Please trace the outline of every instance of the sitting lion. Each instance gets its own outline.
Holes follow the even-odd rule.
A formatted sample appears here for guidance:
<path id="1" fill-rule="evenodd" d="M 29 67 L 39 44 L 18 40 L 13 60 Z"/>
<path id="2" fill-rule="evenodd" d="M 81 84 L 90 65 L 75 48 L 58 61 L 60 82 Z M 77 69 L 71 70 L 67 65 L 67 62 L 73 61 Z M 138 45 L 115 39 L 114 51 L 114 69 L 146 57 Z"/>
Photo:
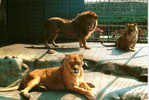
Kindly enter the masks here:
<path id="1" fill-rule="evenodd" d="M 137 24 L 128 24 L 125 29 L 124 33 L 118 38 L 116 42 L 116 46 L 117 48 L 129 51 L 135 51 L 135 49 L 136 43 L 138 39 L 138 29 Z"/>
<path id="2" fill-rule="evenodd" d="M 63 34 L 65 36 L 73 38 L 77 38 L 79 42 L 81 48 L 89 49 L 89 48 L 86 43 L 86 41 L 91 34 L 95 29 L 97 25 L 97 18 L 98 18 L 96 13 L 91 11 L 87 11 L 83 12 L 79 14 L 73 19 L 71 20 L 65 19 L 58 17 L 52 17 L 47 20 L 44 26 L 44 28 L 43 33 L 45 46 L 48 48 L 50 48 L 50 46 L 48 44 L 49 40 L 55 47 L 58 47 L 58 45 L 56 45 L 55 41 L 58 35 L 59 34 Z"/>
<path id="3" fill-rule="evenodd" d="M 66 55 L 63 61 L 63 63 L 60 67 L 46 68 L 42 69 L 38 69 L 34 70 L 27 75 L 22 81 L 20 86 L 24 88 L 25 89 L 21 90 L 21 94 L 26 97 L 29 98 L 30 96 L 28 92 L 33 88 L 37 86 L 41 87 L 47 90 L 51 89 L 54 90 L 68 90 L 77 92 L 86 96 L 89 100 L 94 99 L 95 95 L 93 90 L 92 88 L 94 85 L 90 83 L 87 83 L 83 81 L 84 74 L 83 73 L 83 67 L 82 69 L 83 63 L 83 59 L 82 55 L 78 55 L 73 54 L 69 55 Z"/>

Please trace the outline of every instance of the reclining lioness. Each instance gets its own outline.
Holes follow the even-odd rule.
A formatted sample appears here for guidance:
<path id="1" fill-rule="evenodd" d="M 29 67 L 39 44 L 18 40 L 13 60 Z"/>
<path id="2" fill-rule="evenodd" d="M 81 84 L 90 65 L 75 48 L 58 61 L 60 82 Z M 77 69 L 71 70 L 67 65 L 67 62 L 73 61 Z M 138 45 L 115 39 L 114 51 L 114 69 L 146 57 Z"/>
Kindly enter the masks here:
<path id="1" fill-rule="evenodd" d="M 31 72 L 22 80 L 21 84 L 24 88 L 21 92 L 22 95 L 29 98 L 30 97 L 29 92 L 30 90 L 36 86 L 43 87 L 47 90 L 51 90 L 49 89 L 56 90 L 68 90 L 77 92 L 84 95 L 90 100 L 91 100 L 95 99 L 95 95 L 93 90 L 92 87 L 93 85 L 90 83 L 84 82 L 83 77 L 84 77 L 83 73 L 84 74 L 82 66 L 83 66 L 83 57 L 82 55 L 78 55 L 73 54 L 69 55 L 66 55 L 61 66 L 59 67 L 48 68 L 40 69 L 36 69 Z"/>

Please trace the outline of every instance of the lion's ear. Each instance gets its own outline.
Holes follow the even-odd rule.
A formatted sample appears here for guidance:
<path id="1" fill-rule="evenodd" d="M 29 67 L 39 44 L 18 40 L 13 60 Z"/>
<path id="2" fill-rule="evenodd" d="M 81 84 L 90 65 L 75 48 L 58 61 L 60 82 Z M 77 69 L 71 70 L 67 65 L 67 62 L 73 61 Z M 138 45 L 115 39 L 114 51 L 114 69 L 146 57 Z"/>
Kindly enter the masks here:
<path id="1" fill-rule="evenodd" d="M 62 60 L 61 63 L 63 63 L 65 59 L 66 60 L 69 59 L 69 54 L 65 54 L 65 56 Z"/>
<path id="2" fill-rule="evenodd" d="M 79 56 L 83 61 L 83 55 L 81 54 L 79 54 Z"/>
<path id="3" fill-rule="evenodd" d="M 65 58 L 69 58 L 70 55 L 69 54 L 65 54 Z"/>
<path id="4" fill-rule="evenodd" d="M 95 16 L 95 19 L 98 19 L 98 16 Z"/>
<path id="5" fill-rule="evenodd" d="M 137 26 L 137 23 L 134 23 L 134 26 Z"/>
<path id="6" fill-rule="evenodd" d="M 98 15 L 94 15 L 94 18 L 97 19 L 98 19 Z"/>

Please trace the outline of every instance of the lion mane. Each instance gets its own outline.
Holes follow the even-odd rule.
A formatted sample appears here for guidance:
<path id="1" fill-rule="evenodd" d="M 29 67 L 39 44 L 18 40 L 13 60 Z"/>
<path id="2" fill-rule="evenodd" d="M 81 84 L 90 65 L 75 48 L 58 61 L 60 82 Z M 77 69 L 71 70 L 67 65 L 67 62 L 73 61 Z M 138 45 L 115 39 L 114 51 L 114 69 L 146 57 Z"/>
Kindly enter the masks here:
<path id="1" fill-rule="evenodd" d="M 71 20 L 58 17 L 54 17 L 48 18 L 48 19 L 45 24 L 44 31 L 44 42 L 46 47 L 50 48 L 50 45 L 49 47 L 48 42 L 50 42 L 56 47 L 59 45 L 56 45 L 55 41 L 58 35 L 58 34 L 62 34 L 63 36 L 73 38 L 77 38 L 79 42 L 81 48 L 82 47 L 87 49 L 89 48 L 86 43 L 86 41 L 91 34 L 95 29 L 97 25 L 97 19 L 98 17 L 96 13 L 92 11 L 84 11 L 86 12 L 79 13 L 76 17 Z"/>

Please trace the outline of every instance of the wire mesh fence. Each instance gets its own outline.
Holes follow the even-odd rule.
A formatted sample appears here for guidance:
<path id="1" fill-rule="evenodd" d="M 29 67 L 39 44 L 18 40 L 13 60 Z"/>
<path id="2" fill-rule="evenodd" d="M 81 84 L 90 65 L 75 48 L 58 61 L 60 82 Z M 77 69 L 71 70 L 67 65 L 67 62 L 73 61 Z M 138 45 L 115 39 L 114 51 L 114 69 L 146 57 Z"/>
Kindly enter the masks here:
<path id="1" fill-rule="evenodd" d="M 147 4 L 148 0 L 43 0 L 12 0 L 3 0 L 3 3 L 0 4 L 0 33 L 5 33 L 0 38 L 0 40 L 4 40 L 23 41 L 21 40 L 27 41 L 31 40 L 32 41 L 36 40 L 34 41 L 40 40 L 41 36 L 40 32 L 42 31 L 43 27 L 43 21 L 47 19 L 49 17 L 60 17 L 72 19 L 73 18 L 79 13 L 85 10 L 89 10 L 94 11 L 99 15 L 98 22 L 98 28 L 99 28 L 104 31 L 95 31 L 91 36 L 88 41 L 97 41 L 101 40 L 109 42 L 114 41 L 116 40 L 123 30 L 125 26 L 125 24 L 130 23 L 137 23 L 139 27 L 139 41 L 137 42 L 147 42 L 147 34 L 148 36 L 147 27 Z M 65 37 L 61 37 L 63 38 L 59 38 L 59 40 L 66 41 Z M 13 20 L 17 17 L 17 21 Z M 2 15 L 2 11 L 6 13 L 3 13 Z M 5 8 L 4 10 L 1 8 Z M 71 41 L 73 40 L 68 40 Z"/>
<path id="2" fill-rule="evenodd" d="M 85 0 L 85 10 L 90 10 L 94 11 L 99 15 L 98 22 L 98 27 L 104 31 L 104 32 L 95 31 L 89 39 L 91 41 L 96 41 L 101 40 L 109 42 L 114 41 L 117 39 L 122 32 L 124 28 L 127 23 L 136 23 L 138 24 L 139 34 L 139 38 L 138 42 L 147 42 L 147 37 L 148 33 L 147 28 L 147 0 Z"/>

